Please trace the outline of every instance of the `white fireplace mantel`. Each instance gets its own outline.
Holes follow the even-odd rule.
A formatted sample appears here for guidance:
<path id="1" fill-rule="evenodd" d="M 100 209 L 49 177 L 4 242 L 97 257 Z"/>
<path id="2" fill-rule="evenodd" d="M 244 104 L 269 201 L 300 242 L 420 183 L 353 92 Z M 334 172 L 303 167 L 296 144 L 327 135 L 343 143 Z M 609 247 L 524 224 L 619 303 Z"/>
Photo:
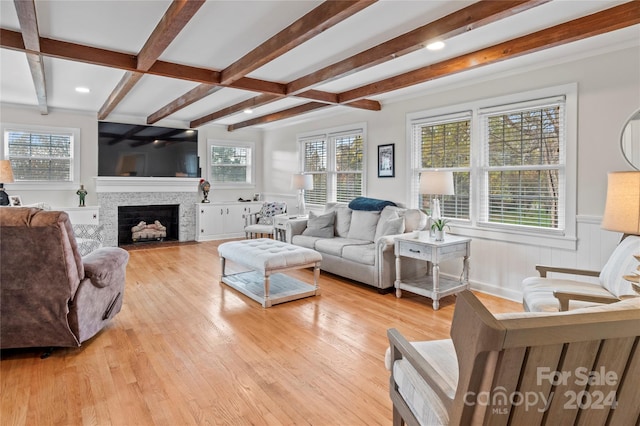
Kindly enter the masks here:
<path id="1" fill-rule="evenodd" d="M 97 193 L 112 192 L 199 192 L 199 186 L 200 178 L 166 177 L 94 177 Z"/>

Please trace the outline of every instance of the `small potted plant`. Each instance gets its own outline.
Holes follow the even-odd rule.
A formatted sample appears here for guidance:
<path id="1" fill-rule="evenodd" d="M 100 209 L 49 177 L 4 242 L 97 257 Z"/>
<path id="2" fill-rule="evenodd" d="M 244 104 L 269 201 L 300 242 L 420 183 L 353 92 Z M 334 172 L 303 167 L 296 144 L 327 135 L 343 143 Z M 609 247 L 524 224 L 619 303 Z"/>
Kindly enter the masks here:
<path id="1" fill-rule="evenodd" d="M 444 239 L 444 233 L 445 233 L 444 229 L 445 227 L 450 228 L 448 227 L 450 226 L 446 224 L 450 221 L 449 220 L 444 218 L 440 218 L 436 219 L 433 219 L 431 226 L 431 229 L 434 230 L 435 234 L 435 240 L 438 241 L 443 241 Z"/>

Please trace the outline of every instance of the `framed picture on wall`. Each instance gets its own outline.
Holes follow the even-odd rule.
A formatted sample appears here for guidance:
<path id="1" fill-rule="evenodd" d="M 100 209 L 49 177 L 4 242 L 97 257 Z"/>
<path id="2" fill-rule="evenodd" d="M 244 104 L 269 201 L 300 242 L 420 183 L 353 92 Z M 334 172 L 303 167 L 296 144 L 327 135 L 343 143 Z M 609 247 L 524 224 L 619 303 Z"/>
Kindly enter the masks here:
<path id="1" fill-rule="evenodd" d="M 384 145 L 378 145 L 378 177 L 395 177 L 395 144 L 386 144 Z"/>
<path id="2" fill-rule="evenodd" d="M 17 206 L 22 206 L 22 202 L 20 196 L 18 195 L 9 195 L 9 198 L 10 206 L 14 206 L 19 207 Z"/>

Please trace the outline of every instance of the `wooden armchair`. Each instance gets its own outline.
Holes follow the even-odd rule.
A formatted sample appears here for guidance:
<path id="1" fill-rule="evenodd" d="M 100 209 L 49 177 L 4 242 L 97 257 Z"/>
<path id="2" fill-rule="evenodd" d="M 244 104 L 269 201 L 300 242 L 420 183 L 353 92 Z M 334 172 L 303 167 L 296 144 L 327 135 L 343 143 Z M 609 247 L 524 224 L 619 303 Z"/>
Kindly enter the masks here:
<path id="1" fill-rule="evenodd" d="M 488 424 L 503 425 L 578 424 L 584 421 L 596 425 L 637 424 L 640 414 L 638 378 L 640 374 L 640 297 L 611 304 L 560 313 L 526 312 L 493 316 L 470 291 L 458 294 L 449 340 L 409 343 L 395 328 L 388 331 L 390 346 L 386 367 L 391 371 L 390 386 L 394 424 L 425 425 L 447 424 L 456 425 Z"/>
<path id="2" fill-rule="evenodd" d="M 523 282 L 523 306 L 526 311 L 537 312 L 545 311 L 550 312 L 565 311 L 570 309 L 587 307 L 600 303 L 613 303 L 627 297 L 636 297 L 637 295 L 632 288 L 631 283 L 625 279 L 625 275 L 633 273 L 637 263 L 633 256 L 640 253 L 640 236 L 628 236 L 617 246 L 601 271 L 595 271 L 537 265 L 536 269 L 539 273 L 539 277 L 528 277 Z M 565 274 L 589 277 L 598 277 L 591 282 L 560 278 L 556 276 L 549 277 L 547 273 Z"/>

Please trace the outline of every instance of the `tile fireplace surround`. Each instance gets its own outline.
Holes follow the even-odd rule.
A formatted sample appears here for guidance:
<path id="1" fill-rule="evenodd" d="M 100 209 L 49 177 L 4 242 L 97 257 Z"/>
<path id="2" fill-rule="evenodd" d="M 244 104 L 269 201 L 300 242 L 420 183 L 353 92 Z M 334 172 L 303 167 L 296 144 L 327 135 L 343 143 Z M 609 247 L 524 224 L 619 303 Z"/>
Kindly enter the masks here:
<path id="1" fill-rule="evenodd" d="M 115 177 L 96 177 L 96 190 L 99 208 L 100 224 L 104 226 L 105 246 L 118 246 L 118 206 L 158 205 L 169 204 L 179 204 L 179 241 L 190 241 L 195 240 L 196 231 L 195 226 L 196 211 L 195 205 L 198 201 L 198 188 L 199 178 L 145 178 Z"/>

